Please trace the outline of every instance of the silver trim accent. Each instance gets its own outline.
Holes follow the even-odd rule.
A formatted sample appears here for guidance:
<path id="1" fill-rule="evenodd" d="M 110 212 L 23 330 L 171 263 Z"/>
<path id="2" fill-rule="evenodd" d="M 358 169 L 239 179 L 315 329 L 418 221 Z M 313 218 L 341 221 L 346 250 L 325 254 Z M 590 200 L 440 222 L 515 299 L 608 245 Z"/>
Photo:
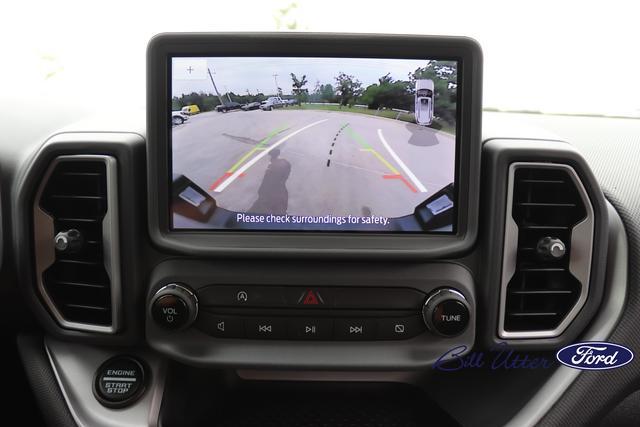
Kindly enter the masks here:
<path id="1" fill-rule="evenodd" d="M 45 304 L 58 323 L 64 328 L 84 331 L 114 334 L 119 330 L 121 319 L 121 280 L 119 244 L 118 199 L 117 161 L 113 156 L 99 155 L 65 155 L 56 157 L 49 166 L 36 193 L 33 207 L 34 223 L 34 235 L 35 261 L 38 290 Z M 46 184 L 58 163 L 75 161 L 102 161 L 106 167 L 107 197 L 107 211 L 102 223 L 103 243 L 103 259 L 105 269 L 110 279 L 112 320 L 110 326 L 68 321 L 62 315 L 45 289 L 41 274 L 55 261 L 54 232 L 53 219 L 39 207 L 39 203 Z"/>
<path id="2" fill-rule="evenodd" d="M 82 427 L 84 424 L 80 420 L 76 412 L 74 407 L 70 404 L 69 397 L 67 393 L 65 388 L 62 383 L 61 378 L 55 363 L 54 362 L 49 348 L 45 341 L 44 345 L 44 349 L 52 369 L 54 376 L 62 394 L 66 404 L 74 420 L 78 426 Z"/>
<path id="3" fill-rule="evenodd" d="M 575 318 L 586 302 L 588 296 L 594 233 L 594 212 L 593 207 L 585 189 L 575 170 L 570 165 L 553 163 L 517 162 L 511 164 L 509 168 L 508 186 L 501 284 L 500 308 L 498 332 L 499 337 L 504 339 L 523 338 L 550 338 L 560 336 Z M 585 206 L 587 214 L 584 220 L 574 226 L 571 235 L 571 251 L 569 265 L 569 270 L 581 284 L 580 294 L 576 303 L 558 326 L 551 330 L 517 331 L 505 331 L 505 324 L 507 287 L 509 282 L 515 273 L 519 230 L 512 216 L 514 177 L 516 170 L 523 167 L 541 169 L 562 169 L 568 172 Z"/>

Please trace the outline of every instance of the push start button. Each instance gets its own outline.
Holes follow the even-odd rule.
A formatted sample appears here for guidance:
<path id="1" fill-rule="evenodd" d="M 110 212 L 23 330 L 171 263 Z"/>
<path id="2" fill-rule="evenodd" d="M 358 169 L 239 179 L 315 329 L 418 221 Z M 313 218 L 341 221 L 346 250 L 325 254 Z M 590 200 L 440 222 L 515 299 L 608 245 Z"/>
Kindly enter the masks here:
<path id="1" fill-rule="evenodd" d="M 96 373 L 96 377 L 94 383 L 94 393 L 98 401 L 105 406 L 113 408 L 120 408 L 132 404 L 144 393 L 145 387 L 145 371 L 142 363 L 130 356 L 118 356 L 108 360 L 102 364 Z"/>

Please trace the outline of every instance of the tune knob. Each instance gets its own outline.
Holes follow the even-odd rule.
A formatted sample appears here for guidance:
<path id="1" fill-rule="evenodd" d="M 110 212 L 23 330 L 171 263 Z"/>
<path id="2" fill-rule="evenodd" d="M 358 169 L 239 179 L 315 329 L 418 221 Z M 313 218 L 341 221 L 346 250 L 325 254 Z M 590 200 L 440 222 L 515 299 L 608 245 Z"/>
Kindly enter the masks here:
<path id="1" fill-rule="evenodd" d="M 183 329 L 191 325 L 197 316 L 198 310 L 198 301 L 193 291 L 189 289 L 186 285 L 176 283 L 172 283 L 164 286 L 155 293 L 151 303 L 151 314 L 156 324 L 166 329 L 175 330 Z"/>
<path id="2" fill-rule="evenodd" d="M 558 238 L 548 237 L 544 237 L 539 240 L 537 244 L 536 249 L 537 253 L 544 259 L 559 260 L 565 256 L 566 252 L 566 246 L 563 241 Z"/>
<path id="3" fill-rule="evenodd" d="M 467 328 L 469 321 L 469 305 L 464 296 L 459 291 L 448 288 L 441 288 L 429 295 L 423 307 L 423 319 L 429 330 L 439 335 L 447 337 L 452 337 L 462 334 Z"/>

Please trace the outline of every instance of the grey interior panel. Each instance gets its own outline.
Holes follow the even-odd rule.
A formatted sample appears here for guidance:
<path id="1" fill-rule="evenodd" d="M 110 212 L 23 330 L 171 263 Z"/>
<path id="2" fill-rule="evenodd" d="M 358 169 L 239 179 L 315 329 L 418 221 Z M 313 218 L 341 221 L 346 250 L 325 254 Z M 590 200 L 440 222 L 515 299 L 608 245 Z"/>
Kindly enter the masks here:
<path id="1" fill-rule="evenodd" d="M 111 357 L 120 353 L 113 350 L 106 350 L 90 346 L 59 341 L 48 337 L 45 343 L 52 367 L 70 411 L 79 427 L 114 427 L 119 426 L 136 427 L 145 426 L 156 427 L 164 388 L 166 362 L 148 350 L 137 351 L 132 349 L 126 353 L 134 354 L 144 360 L 149 368 L 147 389 L 139 401 L 124 409 L 110 409 L 100 404 L 93 395 L 93 385 L 96 372 L 102 363 Z"/>

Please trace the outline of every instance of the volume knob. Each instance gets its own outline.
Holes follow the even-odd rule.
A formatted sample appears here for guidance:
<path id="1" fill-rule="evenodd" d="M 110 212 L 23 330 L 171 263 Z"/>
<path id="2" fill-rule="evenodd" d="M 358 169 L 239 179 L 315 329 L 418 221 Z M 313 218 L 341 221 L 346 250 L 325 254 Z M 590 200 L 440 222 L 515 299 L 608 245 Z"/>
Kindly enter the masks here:
<path id="1" fill-rule="evenodd" d="M 155 293 L 152 299 L 151 306 L 151 315 L 156 324 L 166 329 L 175 330 L 185 329 L 193 323 L 197 316 L 198 312 L 198 301 L 196 296 L 192 290 L 185 285 L 176 283 L 172 283 L 164 286 Z"/>

